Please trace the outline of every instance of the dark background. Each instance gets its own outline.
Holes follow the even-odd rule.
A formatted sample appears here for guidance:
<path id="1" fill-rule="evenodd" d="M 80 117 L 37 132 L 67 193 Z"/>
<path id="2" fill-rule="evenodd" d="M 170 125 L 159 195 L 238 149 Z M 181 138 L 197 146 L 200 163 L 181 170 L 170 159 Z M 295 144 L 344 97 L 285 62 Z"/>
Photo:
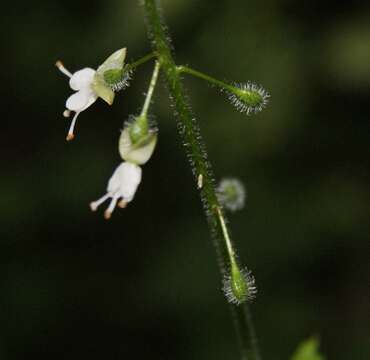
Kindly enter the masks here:
<path id="1" fill-rule="evenodd" d="M 62 115 L 66 98 L 72 93 L 64 76 L 53 65 L 60 58 L 71 71 L 99 65 L 112 51 L 127 45 L 129 61 L 150 52 L 141 9 L 135 0 L 14 2 L 2 6 L 2 130 L 0 286 L 0 359 L 51 359 L 239 359 L 234 332 L 222 292 L 214 252 L 193 180 L 181 145 L 163 81 L 157 89 L 153 109 L 161 131 L 156 153 L 143 169 L 144 177 L 134 202 L 125 210 L 116 211 L 109 223 L 103 219 L 102 211 L 91 213 L 87 204 L 104 193 L 108 179 L 120 161 L 116 145 L 123 121 L 140 109 L 153 66 L 146 64 L 136 72 L 130 88 L 118 95 L 112 108 L 100 100 L 80 115 L 75 142 L 64 142 L 69 123 Z M 245 210 L 230 216 L 233 237 L 243 262 L 253 269 L 260 292 L 252 308 L 264 359 L 288 359 L 299 341 L 315 333 L 320 336 L 323 351 L 330 360 L 370 359 L 370 257 L 369 234 L 370 129 L 369 116 L 370 62 L 370 5 L 365 1 L 343 1 L 167 0 L 162 2 L 178 61 L 230 81 L 252 80 L 262 84 L 273 95 L 268 109 L 251 118 L 237 112 L 218 91 L 197 79 L 185 80 L 217 177 L 236 176 L 245 183 L 249 194 Z"/>

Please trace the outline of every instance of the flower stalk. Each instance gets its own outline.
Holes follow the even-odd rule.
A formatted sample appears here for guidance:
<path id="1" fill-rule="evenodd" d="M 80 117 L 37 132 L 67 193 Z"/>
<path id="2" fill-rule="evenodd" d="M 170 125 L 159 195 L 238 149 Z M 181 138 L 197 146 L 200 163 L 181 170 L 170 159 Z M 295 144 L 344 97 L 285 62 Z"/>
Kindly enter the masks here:
<path id="1" fill-rule="evenodd" d="M 206 81 L 221 88 L 221 89 L 225 89 L 231 91 L 233 91 L 233 86 L 230 85 L 222 81 L 212 77 L 204 73 L 191 68 L 183 65 L 181 65 L 176 67 L 177 71 L 180 73 L 186 73 Z"/>
<path id="2" fill-rule="evenodd" d="M 236 266 L 235 252 L 230 238 L 226 220 L 221 208 L 214 185 L 214 178 L 212 170 L 204 144 L 200 135 L 198 124 L 193 115 L 187 99 L 181 77 L 181 72 L 188 68 L 177 66 L 171 53 L 168 35 L 165 30 L 158 6 L 158 0 L 142 0 L 149 35 L 152 41 L 152 46 L 160 63 L 165 76 L 168 89 L 172 99 L 182 139 L 185 144 L 195 180 L 199 190 L 205 212 L 218 255 L 220 272 L 224 276 L 231 273 L 232 268 Z M 242 360 L 259 360 L 260 358 L 254 329 L 249 308 L 245 302 L 240 305 L 230 304 L 239 340 Z M 218 80 L 211 78 L 213 83 L 224 86 L 224 83 L 217 84 Z M 206 77 L 202 75 L 197 77 Z"/>
<path id="3" fill-rule="evenodd" d="M 265 89 L 260 86 L 250 82 L 245 83 L 238 83 L 230 84 L 212 77 L 204 73 L 186 66 L 181 65 L 176 67 L 178 73 L 185 73 L 206 81 L 213 85 L 217 86 L 221 91 L 226 92 L 230 101 L 239 111 L 247 114 L 248 115 L 262 111 L 267 105 L 270 95 Z"/>
<path id="4" fill-rule="evenodd" d="M 130 64 L 128 64 L 126 65 L 126 69 L 127 71 L 131 71 L 135 69 L 139 66 L 143 64 L 156 57 L 156 55 L 153 51 L 152 53 L 148 54 L 141 58 L 137 60 Z"/>
<path id="5" fill-rule="evenodd" d="M 160 68 L 160 64 L 159 61 L 155 61 L 155 66 L 150 83 L 144 104 L 140 116 L 145 117 L 147 116 L 148 111 L 152 97 L 157 81 L 159 73 Z"/>

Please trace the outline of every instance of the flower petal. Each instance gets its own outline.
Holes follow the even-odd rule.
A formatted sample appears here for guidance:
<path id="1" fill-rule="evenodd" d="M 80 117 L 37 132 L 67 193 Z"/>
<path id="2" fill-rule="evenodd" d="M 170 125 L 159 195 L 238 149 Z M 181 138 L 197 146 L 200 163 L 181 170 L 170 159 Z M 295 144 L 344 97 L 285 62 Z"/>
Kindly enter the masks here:
<path id="1" fill-rule="evenodd" d="M 95 70 L 90 68 L 85 68 L 83 69 L 78 71 L 73 74 L 69 82 L 69 84 L 72 89 L 77 91 L 90 86 L 93 80 L 95 74 Z"/>
<path id="2" fill-rule="evenodd" d="M 128 162 L 124 162 L 116 168 L 114 173 L 109 181 L 107 189 L 108 193 L 111 193 L 123 198 L 126 202 L 130 202 L 133 198 L 136 192 L 137 188 L 141 181 L 142 173 L 141 168 L 134 164 Z"/>
<path id="3" fill-rule="evenodd" d="M 96 101 L 97 97 L 95 93 L 91 90 L 89 89 L 85 89 L 77 92 L 72 95 L 67 99 L 66 104 L 66 108 L 70 110 L 71 111 L 80 112 L 86 109 L 87 108 Z"/>

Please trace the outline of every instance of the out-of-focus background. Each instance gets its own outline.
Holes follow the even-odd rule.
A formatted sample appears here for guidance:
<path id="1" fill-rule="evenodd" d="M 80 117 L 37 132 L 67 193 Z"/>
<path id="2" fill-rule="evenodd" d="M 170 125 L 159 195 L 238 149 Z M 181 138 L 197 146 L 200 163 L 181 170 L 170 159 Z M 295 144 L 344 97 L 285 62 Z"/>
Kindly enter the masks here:
<path id="1" fill-rule="evenodd" d="M 129 61 L 149 53 L 141 6 L 135 0 L 35 1 L 9 3 L 2 10 L 2 135 L 0 271 L 0 356 L 2 360 L 37 359 L 239 359 L 228 307 L 224 300 L 214 252 L 191 173 L 179 138 L 163 80 L 157 89 L 152 109 L 161 130 L 157 151 L 143 170 L 144 176 L 135 200 L 126 210 L 118 210 L 107 223 L 101 211 L 92 214 L 87 204 L 104 193 L 108 179 L 120 161 L 117 149 L 118 133 L 128 116 L 140 110 L 153 65 L 145 64 L 135 73 L 130 88 L 118 95 L 112 108 L 100 100 L 79 116 L 75 141 L 66 144 L 65 137 L 70 122 L 62 116 L 65 100 L 72 93 L 65 78 L 53 65 L 60 58 L 72 72 L 86 66 L 97 67 L 112 51 L 127 45 Z M 370 108 L 370 6 L 366 1 L 218 0 L 165 0 L 163 6 L 178 61 L 225 80 L 240 81 L 252 80 L 263 85 L 272 95 L 268 109 L 251 118 L 237 112 L 218 91 L 197 79 L 184 79 L 218 179 L 233 175 L 244 182 L 249 193 L 245 210 L 230 216 L 233 237 L 243 263 L 253 270 L 260 291 L 252 309 L 264 359 L 287 359 L 300 341 L 311 335 L 320 335 L 322 350 L 330 360 L 370 359 L 370 249 L 369 240 L 370 190 Z"/>

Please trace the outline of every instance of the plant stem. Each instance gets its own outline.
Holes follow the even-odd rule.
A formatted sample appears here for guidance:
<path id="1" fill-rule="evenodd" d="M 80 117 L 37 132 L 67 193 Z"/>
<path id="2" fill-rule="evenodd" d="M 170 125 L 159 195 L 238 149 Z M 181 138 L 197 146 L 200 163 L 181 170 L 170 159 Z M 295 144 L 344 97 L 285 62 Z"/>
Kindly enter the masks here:
<path id="1" fill-rule="evenodd" d="M 150 60 L 155 57 L 156 57 L 156 54 L 153 52 L 145 56 L 130 64 L 127 64 L 126 69 L 128 71 L 133 70 L 137 67 Z"/>
<path id="2" fill-rule="evenodd" d="M 227 226 L 225 222 L 225 220 L 220 207 L 217 208 L 217 213 L 221 227 L 223 235 L 224 241 L 225 239 L 226 248 L 230 258 L 230 262 L 234 260 L 232 259 L 235 259 L 235 253 L 231 240 Z"/>
<path id="3" fill-rule="evenodd" d="M 154 70 L 152 76 L 147 94 L 146 95 L 145 101 L 141 112 L 141 116 L 146 116 L 148 111 L 151 100 L 153 93 L 155 87 L 157 82 L 160 66 L 160 65 L 159 61 L 156 61 L 155 64 Z"/>
<path id="4" fill-rule="evenodd" d="M 162 67 L 166 80 L 169 92 L 174 105 L 181 135 L 184 142 L 196 182 L 199 183 L 199 177 L 202 177 L 202 185 L 199 189 L 204 209 L 217 251 L 221 276 L 228 274 L 227 270 L 230 265 L 228 247 L 227 243 L 232 244 L 229 237 L 227 242 L 223 234 L 228 233 L 226 220 L 220 206 L 214 186 L 214 177 L 207 153 L 200 135 L 198 124 L 194 118 L 186 96 L 179 72 L 171 53 L 168 34 L 166 33 L 156 0 L 144 0 L 143 2 L 149 36 L 152 41 L 153 48 Z M 242 360 L 260 360 L 253 324 L 248 306 L 244 304 L 238 306 L 230 304 L 239 340 Z"/>
<path id="5" fill-rule="evenodd" d="M 236 88 L 224 82 L 214 78 L 206 74 L 186 66 L 180 65 L 182 66 L 177 66 L 177 71 L 180 73 L 186 73 L 202 79 L 211 83 L 223 89 L 228 89 L 226 90 L 232 91 Z"/>

